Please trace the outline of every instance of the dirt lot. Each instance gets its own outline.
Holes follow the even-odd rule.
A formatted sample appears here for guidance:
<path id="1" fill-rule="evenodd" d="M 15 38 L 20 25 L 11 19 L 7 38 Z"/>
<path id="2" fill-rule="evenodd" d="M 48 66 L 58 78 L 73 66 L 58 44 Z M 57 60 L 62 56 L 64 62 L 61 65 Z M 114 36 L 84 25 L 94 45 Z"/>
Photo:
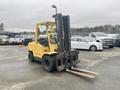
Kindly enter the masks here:
<path id="1" fill-rule="evenodd" d="M 65 72 L 59 72 L 49 73 L 44 71 L 41 66 L 40 63 L 29 63 L 27 59 L 27 47 L 11 46 L 0 46 L 0 90 L 119 90 L 120 88 L 120 48 L 106 49 L 104 51 L 96 52 L 84 51 L 80 51 L 79 60 L 80 58 L 81 62 L 78 66 L 80 68 L 90 69 L 91 70 L 100 73 L 97 78 L 93 80 L 75 76 L 67 73 Z"/>

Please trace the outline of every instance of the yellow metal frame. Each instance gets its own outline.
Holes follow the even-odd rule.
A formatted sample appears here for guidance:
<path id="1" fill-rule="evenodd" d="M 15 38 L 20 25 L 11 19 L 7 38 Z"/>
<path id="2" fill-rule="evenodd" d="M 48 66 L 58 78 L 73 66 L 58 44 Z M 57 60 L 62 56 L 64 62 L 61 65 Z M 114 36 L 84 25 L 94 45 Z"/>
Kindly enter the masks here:
<path id="1" fill-rule="evenodd" d="M 52 44 L 51 41 L 51 36 L 52 38 L 55 34 L 55 30 L 56 24 L 54 22 L 48 21 L 46 22 L 41 22 L 36 24 L 35 39 L 35 41 L 28 44 L 28 50 L 33 52 L 33 54 L 34 56 L 39 58 L 43 58 L 44 55 L 50 55 L 57 54 L 56 49 L 57 51 L 58 45 L 56 44 Z M 48 47 L 44 46 L 43 46 L 38 42 L 40 33 L 40 28 L 41 26 L 45 26 L 46 28 L 47 33 L 46 34 L 48 41 Z M 48 31 L 48 30 L 50 26 L 50 30 L 51 32 Z"/>

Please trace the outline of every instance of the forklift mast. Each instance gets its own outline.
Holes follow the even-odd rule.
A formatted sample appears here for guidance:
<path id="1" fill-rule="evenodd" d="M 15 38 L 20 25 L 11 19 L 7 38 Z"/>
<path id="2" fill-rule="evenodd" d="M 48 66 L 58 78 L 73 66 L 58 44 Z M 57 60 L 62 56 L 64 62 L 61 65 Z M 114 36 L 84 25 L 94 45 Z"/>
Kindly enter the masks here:
<path id="1" fill-rule="evenodd" d="M 53 17 L 55 17 L 56 28 L 57 34 L 58 50 L 57 51 L 60 56 L 62 53 L 64 60 L 63 61 L 65 68 L 66 69 L 72 67 L 74 63 L 73 64 L 74 61 L 72 60 L 78 60 L 78 54 L 79 52 L 75 50 L 73 51 L 71 51 L 71 42 L 70 38 L 71 40 L 70 27 L 70 22 L 69 15 L 63 16 L 65 15 L 59 14 L 57 14 Z"/>
<path id="2" fill-rule="evenodd" d="M 63 26 L 64 36 L 64 47 L 65 51 L 69 51 L 70 53 L 71 49 L 71 39 L 70 26 L 70 21 L 69 16 L 63 16 L 62 18 L 63 22 Z"/>
<path id="3" fill-rule="evenodd" d="M 65 16 L 64 16 L 61 14 L 56 14 L 55 17 L 56 29 L 57 33 L 58 47 L 58 53 L 69 52 L 71 51 L 71 46 L 70 37 L 71 39 L 70 30 L 70 22 L 69 15 Z"/>

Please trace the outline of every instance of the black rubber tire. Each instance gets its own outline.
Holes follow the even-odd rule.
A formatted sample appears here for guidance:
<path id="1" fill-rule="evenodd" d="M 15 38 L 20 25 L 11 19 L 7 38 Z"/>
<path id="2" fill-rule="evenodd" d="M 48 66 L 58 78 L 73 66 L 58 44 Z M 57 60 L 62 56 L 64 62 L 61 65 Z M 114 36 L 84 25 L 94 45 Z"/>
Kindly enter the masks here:
<path id="1" fill-rule="evenodd" d="M 8 45 L 10 43 L 8 41 L 4 44 Z"/>
<path id="2" fill-rule="evenodd" d="M 34 58 L 33 53 L 29 51 L 28 56 L 29 62 L 34 62 L 35 61 Z"/>
<path id="3" fill-rule="evenodd" d="M 51 72 L 55 70 L 56 70 L 56 60 L 54 56 L 49 56 L 47 55 L 43 57 L 42 63 L 43 67 L 47 72 Z"/>
<path id="4" fill-rule="evenodd" d="M 93 51 L 97 51 L 97 47 L 94 45 L 90 46 L 90 49 L 88 50 Z"/>
<path id="5" fill-rule="evenodd" d="M 113 48 L 115 46 L 109 46 L 109 48 Z"/>

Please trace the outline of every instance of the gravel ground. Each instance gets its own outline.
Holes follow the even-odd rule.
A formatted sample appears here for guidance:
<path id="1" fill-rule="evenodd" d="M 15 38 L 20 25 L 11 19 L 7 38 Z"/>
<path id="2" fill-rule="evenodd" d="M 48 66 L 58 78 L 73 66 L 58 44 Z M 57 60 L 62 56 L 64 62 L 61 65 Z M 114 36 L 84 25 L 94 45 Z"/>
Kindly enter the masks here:
<path id="1" fill-rule="evenodd" d="M 83 68 L 98 72 L 99 74 L 96 79 L 92 80 L 90 79 L 86 79 L 81 77 L 75 76 L 65 72 L 57 72 L 51 73 L 45 72 L 40 64 L 41 63 L 29 63 L 27 57 L 27 47 L 11 46 L 0 46 L 0 90 L 114 90 L 119 90 L 120 88 L 120 48 L 106 49 L 103 51 L 96 52 L 84 51 L 80 51 L 79 60 L 80 58 L 81 62 L 82 63 L 78 64 L 78 68 Z"/>

